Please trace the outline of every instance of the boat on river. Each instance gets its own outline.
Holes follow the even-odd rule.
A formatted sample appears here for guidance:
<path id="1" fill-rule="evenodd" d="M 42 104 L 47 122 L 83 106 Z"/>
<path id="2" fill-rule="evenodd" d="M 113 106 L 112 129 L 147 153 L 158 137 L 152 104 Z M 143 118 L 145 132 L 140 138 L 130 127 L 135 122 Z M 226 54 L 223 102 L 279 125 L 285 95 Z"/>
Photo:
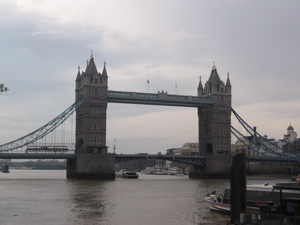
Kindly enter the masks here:
<path id="1" fill-rule="evenodd" d="M 143 174 L 160 175 L 182 175 L 183 173 L 182 169 L 177 167 L 158 166 L 157 166 L 153 167 L 147 167 L 143 170 L 140 172 Z"/>
<path id="2" fill-rule="evenodd" d="M 2 173 L 10 173 L 9 168 L 9 166 L 7 165 L 5 165 L 2 170 Z"/>
<path id="3" fill-rule="evenodd" d="M 262 206 L 274 206 L 275 211 L 280 202 L 280 191 L 273 189 L 273 185 L 269 185 L 269 183 L 266 183 L 262 185 L 247 185 L 246 198 L 247 196 L 246 205 L 246 209 L 250 211 L 259 211 Z M 226 211 L 230 212 L 230 188 L 226 188 L 224 192 L 219 194 L 213 191 L 207 195 L 204 199 L 207 203 L 211 204 L 211 211 L 215 212 L 220 211 Z M 282 198 L 300 198 L 300 193 L 291 190 L 287 191 L 287 190 L 282 192 Z"/>
<path id="4" fill-rule="evenodd" d="M 139 176 L 136 172 L 132 171 L 125 171 L 122 173 L 122 177 L 125 178 L 133 178 L 137 179 Z"/>

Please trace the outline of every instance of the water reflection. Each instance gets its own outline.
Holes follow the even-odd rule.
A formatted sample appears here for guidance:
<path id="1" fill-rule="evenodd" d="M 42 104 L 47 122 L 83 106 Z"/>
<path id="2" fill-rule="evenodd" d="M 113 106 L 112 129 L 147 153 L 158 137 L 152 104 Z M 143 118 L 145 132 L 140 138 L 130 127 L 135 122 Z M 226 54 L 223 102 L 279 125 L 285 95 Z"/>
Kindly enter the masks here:
<path id="1" fill-rule="evenodd" d="M 108 213 L 109 215 L 113 203 L 109 202 L 107 191 L 107 185 L 110 181 L 104 181 L 82 180 L 68 180 L 67 184 L 69 192 L 71 203 L 71 207 L 70 211 L 73 216 L 73 222 L 77 224 L 90 224 L 91 221 L 104 221 Z"/>
<path id="2" fill-rule="evenodd" d="M 193 180 L 185 176 L 151 175 L 140 175 L 139 179 L 117 179 L 113 181 L 69 180 L 65 178 L 65 171 L 21 171 L 17 170 L 5 175 L 6 179 L 2 176 L 0 188 L 1 192 L 1 203 L 0 208 L 1 220 L 1 224 L 20 224 L 25 225 L 38 224 L 53 225 L 51 224 L 67 225 L 71 224 L 80 225 L 84 224 L 117 225 L 124 224 L 137 225 L 162 224 L 166 225 L 170 224 L 174 225 L 191 224 L 204 225 L 226 224 L 228 218 L 221 215 L 210 213 L 208 204 L 204 202 L 204 196 L 209 192 L 215 189 L 220 193 L 224 187 L 229 186 L 229 180 Z"/>
<path id="3" fill-rule="evenodd" d="M 228 217 L 210 213 L 208 204 L 204 203 L 204 196 L 213 190 L 221 191 L 230 184 L 228 180 L 192 180 L 186 177 L 173 176 L 157 176 L 141 175 L 139 179 L 132 180 L 122 179 L 117 179 L 114 181 L 73 180 L 67 180 L 66 182 L 69 199 L 69 210 L 68 221 L 74 224 L 108 224 L 112 225 L 125 224 L 137 225 L 160 224 L 170 224 L 174 225 L 189 224 L 219 224 L 228 221 Z"/>

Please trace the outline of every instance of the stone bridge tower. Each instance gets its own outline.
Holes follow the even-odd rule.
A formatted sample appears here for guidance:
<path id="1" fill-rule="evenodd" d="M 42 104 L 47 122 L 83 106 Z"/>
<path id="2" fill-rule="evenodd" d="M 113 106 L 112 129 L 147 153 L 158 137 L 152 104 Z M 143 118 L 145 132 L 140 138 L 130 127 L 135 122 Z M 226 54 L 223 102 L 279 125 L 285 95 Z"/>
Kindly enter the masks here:
<path id="1" fill-rule="evenodd" d="M 229 175 L 230 173 L 231 138 L 231 126 L 232 88 L 228 73 L 226 84 L 220 79 L 215 65 L 213 65 L 209 79 L 205 84 L 204 89 L 200 78 L 198 89 L 198 96 L 205 97 L 210 96 L 213 100 L 214 104 L 209 106 L 199 107 L 198 111 L 199 129 L 198 133 L 199 137 L 199 149 L 200 155 L 206 156 L 206 164 L 205 168 L 197 168 L 203 171 L 199 171 L 197 172 L 218 176 L 223 173 Z"/>
<path id="2" fill-rule="evenodd" d="M 105 63 L 102 74 L 98 72 L 94 60 L 93 56 L 92 54 L 88 63 L 85 71 L 80 74 L 79 70 L 76 79 L 76 102 L 81 101 L 79 100 L 84 99 L 83 105 L 77 109 L 76 114 L 76 153 L 107 153 L 106 138 L 106 120 L 107 102 L 107 98 L 108 78 L 106 70 Z"/>
<path id="3" fill-rule="evenodd" d="M 71 178 L 88 179 L 115 179 L 115 160 L 114 155 L 108 154 L 106 143 L 106 124 L 107 100 L 108 78 L 105 63 L 102 73 L 98 72 L 94 60 L 93 54 L 91 54 L 90 59 L 87 63 L 87 66 L 85 72 L 80 73 L 80 66 L 78 70 L 76 81 L 75 97 L 77 102 L 84 98 L 83 104 L 76 110 L 76 129 L 75 146 L 76 160 L 68 160 L 67 173 L 67 177 Z"/>

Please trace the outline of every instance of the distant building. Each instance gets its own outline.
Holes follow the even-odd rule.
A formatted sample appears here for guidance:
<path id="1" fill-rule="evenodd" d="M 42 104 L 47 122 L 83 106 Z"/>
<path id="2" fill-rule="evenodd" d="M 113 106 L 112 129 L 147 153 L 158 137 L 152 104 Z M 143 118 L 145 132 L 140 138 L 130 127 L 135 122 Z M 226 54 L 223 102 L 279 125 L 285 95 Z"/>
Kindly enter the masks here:
<path id="1" fill-rule="evenodd" d="M 182 155 L 188 155 L 192 156 L 199 155 L 199 143 L 197 142 L 198 143 L 194 142 L 186 142 L 182 147 Z"/>
<path id="2" fill-rule="evenodd" d="M 244 143 L 248 144 L 248 140 L 245 140 L 247 139 L 242 137 L 240 141 L 239 139 L 235 142 L 236 143 L 232 145 L 231 150 L 231 154 L 234 155 L 241 153 L 245 153 L 247 157 L 249 155 L 248 152 L 248 148 Z"/>
<path id="3" fill-rule="evenodd" d="M 166 150 L 166 155 L 180 155 L 181 153 L 181 148 L 171 148 Z"/>
<path id="4" fill-rule="evenodd" d="M 283 139 L 279 139 L 278 142 L 278 146 L 282 148 L 288 144 L 292 143 L 297 140 L 297 132 L 295 132 L 293 127 L 290 125 L 287 129 L 287 134 L 284 134 L 284 138 Z"/>
<path id="5" fill-rule="evenodd" d="M 185 155 L 189 156 L 199 155 L 199 143 L 197 142 L 185 142 L 181 148 L 171 148 L 166 150 L 166 155 Z"/>
<path id="6" fill-rule="evenodd" d="M 259 141 L 254 141 L 253 136 L 243 137 L 236 141 L 232 148 L 231 154 L 234 155 L 240 153 L 244 153 L 248 156 L 253 157 L 258 156 L 262 156 L 275 155 L 271 152 L 275 152 L 281 154 L 285 154 L 285 150 L 289 152 L 300 152 L 300 139 L 297 139 L 297 131 L 296 133 L 291 125 L 287 129 L 287 134 L 285 134 L 283 139 L 276 140 L 273 138 L 268 138 L 267 134 L 262 137 L 257 137 Z"/>

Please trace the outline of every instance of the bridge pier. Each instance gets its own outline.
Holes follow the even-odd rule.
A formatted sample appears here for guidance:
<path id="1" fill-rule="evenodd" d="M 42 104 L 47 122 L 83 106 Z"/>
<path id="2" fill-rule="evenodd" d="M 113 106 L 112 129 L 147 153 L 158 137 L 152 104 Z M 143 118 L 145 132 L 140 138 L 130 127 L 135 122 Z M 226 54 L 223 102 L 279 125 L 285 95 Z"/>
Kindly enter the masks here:
<path id="1" fill-rule="evenodd" d="M 190 167 L 189 176 L 189 178 L 198 179 L 229 179 L 230 177 L 230 172 L 231 156 L 225 155 L 223 156 L 219 155 L 216 155 L 212 156 L 206 156 L 206 162 L 205 167 L 193 166 Z"/>
<path id="2" fill-rule="evenodd" d="M 67 160 L 67 175 L 66 173 L 67 178 L 76 179 L 81 179 L 104 180 L 115 180 L 115 156 L 111 154 L 100 154 L 86 153 L 78 154 L 76 158 Z"/>

